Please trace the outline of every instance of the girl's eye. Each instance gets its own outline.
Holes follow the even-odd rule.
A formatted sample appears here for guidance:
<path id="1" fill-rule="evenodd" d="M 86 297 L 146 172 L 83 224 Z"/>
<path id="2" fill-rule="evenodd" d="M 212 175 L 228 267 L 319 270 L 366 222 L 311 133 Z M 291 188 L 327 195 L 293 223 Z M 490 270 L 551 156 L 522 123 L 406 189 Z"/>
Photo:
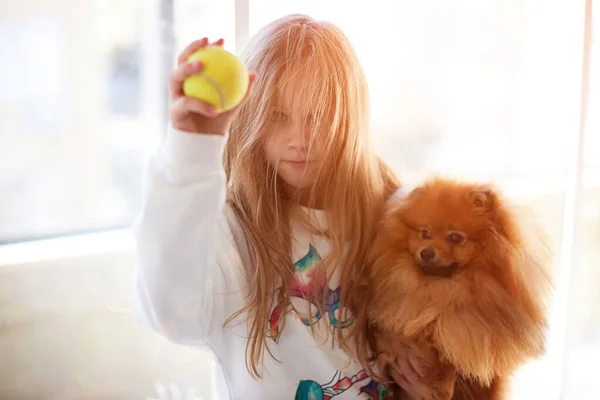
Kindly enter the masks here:
<path id="1" fill-rule="evenodd" d="M 285 113 L 278 111 L 274 111 L 271 115 L 271 120 L 275 122 L 283 122 L 287 120 L 287 116 Z"/>
<path id="2" fill-rule="evenodd" d="M 421 234 L 422 239 L 431 239 L 431 233 L 427 230 L 423 230 L 422 229 Z"/>
<path id="3" fill-rule="evenodd" d="M 454 244 L 459 244 L 463 242 L 464 241 L 464 237 L 461 235 L 457 233 L 451 233 L 448 237 L 449 241 Z"/>

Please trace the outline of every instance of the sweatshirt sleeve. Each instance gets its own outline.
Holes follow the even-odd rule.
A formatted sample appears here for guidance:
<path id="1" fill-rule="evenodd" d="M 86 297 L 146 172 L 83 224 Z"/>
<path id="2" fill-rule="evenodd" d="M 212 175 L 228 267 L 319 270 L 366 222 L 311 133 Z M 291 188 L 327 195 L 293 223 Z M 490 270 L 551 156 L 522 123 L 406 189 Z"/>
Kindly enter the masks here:
<path id="1" fill-rule="evenodd" d="M 221 327 L 231 312 L 239 307 L 232 298 L 226 298 L 224 293 L 234 291 L 239 285 L 239 255 L 235 249 L 225 210 L 226 177 L 222 168 L 221 158 L 226 136 L 191 134 L 169 127 L 164 142 L 156 154 L 151 159 L 146 172 L 142 215 L 134 227 L 137 255 L 137 261 L 134 276 L 134 312 L 136 319 L 174 342 L 192 346 L 204 346 L 211 329 Z"/>

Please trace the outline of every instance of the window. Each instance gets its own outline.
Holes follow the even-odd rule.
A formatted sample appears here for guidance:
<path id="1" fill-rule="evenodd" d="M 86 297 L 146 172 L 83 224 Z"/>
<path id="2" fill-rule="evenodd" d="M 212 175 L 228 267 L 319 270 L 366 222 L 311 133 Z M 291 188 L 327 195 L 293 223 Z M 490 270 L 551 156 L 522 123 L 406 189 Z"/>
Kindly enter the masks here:
<path id="1" fill-rule="evenodd" d="M 0 97 L 0 243 L 129 226 L 139 211 L 143 167 L 165 130 L 167 115 L 166 82 L 180 48 L 199 35 L 224 36 L 230 47 L 234 45 L 233 24 L 233 0 L 216 3 L 188 0 L 147 2 L 135 0 L 88 0 L 74 2 L 47 0 L 42 7 L 38 1 L 25 0 L 19 3 L 5 2 L 0 3 L 0 84 L 3 88 Z"/>
<path id="2" fill-rule="evenodd" d="M 162 86 L 157 84 L 166 76 L 159 59 L 157 42 L 150 32 L 154 29 L 145 25 L 151 22 L 136 0 L 76 1 L 48 0 L 41 7 L 40 2 L 27 0 L 17 3 L 4 1 L 0 6 L 0 83 L 4 89 L 0 95 L 0 243 L 126 225 L 139 208 L 141 170 L 165 123 L 165 102 Z"/>

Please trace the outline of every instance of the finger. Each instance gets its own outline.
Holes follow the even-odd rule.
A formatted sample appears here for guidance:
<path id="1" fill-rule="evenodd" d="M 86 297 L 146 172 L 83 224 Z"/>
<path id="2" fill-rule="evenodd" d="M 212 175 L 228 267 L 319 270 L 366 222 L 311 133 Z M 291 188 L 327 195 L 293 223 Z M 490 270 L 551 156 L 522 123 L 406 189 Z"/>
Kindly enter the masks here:
<path id="1" fill-rule="evenodd" d="M 186 63 L 190 55 L 191 55 L 196 51 L 208 45 L 208 38 L 204 37 L 204 38 L 191 42 L 180 54 L 178 57 L 178 65 Z"/>
<path id="2" fill-rule="evenodd" d="M 203 63 L 199 61 L 195 61 L 197 62 L 185 63 L 176 68 L 171 75 L 169 82 L 169 91 L 172 98 L 183 96 L 183 84 L 184 80 L 190 76 L 198 73 L 202 71 L 204 67 Z"/>
<path id="3" fill-rule="evenodd" d="M 212 43 L 213 45 L 222 46 L 224 45 L 224 40 L 225 39 L 221 38 L 216 41 Z"/>
<path id="4" fill-rule="evenodd" d="M 205 102 L 195 98 L 183 96 L 179 98 L 172 104 L 174 114 L 182 115 L 190 113 L 196 113 L 208 118 L 215 118 L 218 114 L 215 107 Z"/>
<path id="5" fill-rule="evenodd" d="M 427 374 L 428 368 L 427 363 L 416 355 L 412 353 L 409 353 L 408 358 L 408 360 L 409 364 L 419 377 L 420 378 L 424 378 Z"/>
<path id="6" fill-rule="evenodd" d="M 400 359 L 399 358 L 398 363 L 399 367 L 402 373 L 410 383 L 414 384 L 420 382 L 421 378 L 412 365 L 409 361 L 407 356 L 405 359 L 404 357 Z"/>
<path id="7" fill-rule="evenodd" d="M 431 348 L 423 347 L 413 347 L 409 352 L 408 356 L 409 360 L 413 367 L 421 377 L 429 376 L 430 375 L 441 366 L 439 358 L 435 352 Z"/>
<path id="8" fill-rule="evenodd" d="M 411 384 L 406 378 L 405 376 L 393 369 L 392 370 L 391 368 L 390 373 L 395 382 L 408 394 L 411 399 L 416 399 L 418 398 L 416 393 L 415 393 Z"/>
<path id="9" fill-rule="evenodd" d="M 398 371 L 394 368 L 389 368 L 389 373 L 394 381 L 399 384 L 402 382 L 403 382 L 407 383 L 406 379 L 403 374 Z"/>

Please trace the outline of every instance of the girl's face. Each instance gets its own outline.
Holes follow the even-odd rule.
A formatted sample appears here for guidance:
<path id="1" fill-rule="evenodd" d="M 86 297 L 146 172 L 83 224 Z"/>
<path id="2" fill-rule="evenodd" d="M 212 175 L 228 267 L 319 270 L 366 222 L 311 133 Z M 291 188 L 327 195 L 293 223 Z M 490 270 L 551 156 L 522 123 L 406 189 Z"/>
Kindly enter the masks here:
<path id="1" fill-rule="evenodd" d="M 322 146 L 318 136 L 313 135 L 314 115 L 304 107 L 308 102 L 302 101 L 301 94 L 296 93 L 296 98 L 293 90 L 288 90 L 283 93 L 279 106 L 272 110 L 269 116 L 269 128 L 264 143 L 264 149 L 267 161 L 278 173 L 279 178 L 283 181 L 287 192 L 294 192 L 310 190 L 315 183 L 323 157 Z"/>

